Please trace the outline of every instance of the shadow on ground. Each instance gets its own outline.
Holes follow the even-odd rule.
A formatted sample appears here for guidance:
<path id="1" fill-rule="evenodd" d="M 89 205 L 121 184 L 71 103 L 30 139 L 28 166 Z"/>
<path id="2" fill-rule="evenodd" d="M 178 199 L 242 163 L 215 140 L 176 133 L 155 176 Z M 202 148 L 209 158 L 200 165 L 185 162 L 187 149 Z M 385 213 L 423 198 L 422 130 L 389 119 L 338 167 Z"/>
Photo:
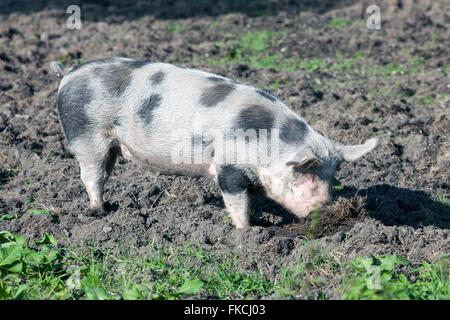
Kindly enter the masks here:
<path id="1" fill-rule="evenodd" d="M 446 229 L 450 228 L 450 207 L 437 201 L 430 197 L 430 195 L 423 191 L 406 189 L 393 186 L 386 184 L 381 184 L 357 191 L 356 189 L 350 190 L 349 194 L 357 194 L 367 197 L 366 208 L 370 216 L 386 225 L 408 225 L 416 228 L 431 225 L 442 229 Z"/>
<path id="2" fill-rule="evenodd" d="M 447 230 L 450 226 L 450 210 L 449 206 L 436 201 L 425 192 L 396 187 L 386 184 L 381 184 L 359 190 L 353 187 L 346 187 L 335 195 L 333 203 L 325 208 L 317 215 L 311 214 L 307 217 L 300 219 L 270 199 L 266 198 L 262 199 L 255 207 L 252 219 L 252 224 L 275 229 L 280 228 L 292 231 L 294 235 L 304 236 L 308 238 L 316 238 L 333 234 L 339 231 L 347 231 L 356 223 L 361 221 L 368 217 L 375 219 L 387 226 L 397 226 L 404 225 L 419 228 L 426 226 L 433 226 Z M 278 217 L 275 222 L 270 220 L 270 215 Z M 283 233 L 286 231 L 278 231 Z"/>
<path id="3" fill-rule="evenodd" d="M 95 21 L 102 20 L 110 16 L 121 16 L 125 19 L 135 19 L 146 15 L 150 15 L 160 19 L 171 19 L 208 16 L 214 16 L 231 13 L 241 13 L 251 16 L 258 16 L 277 15 L 279 11 L 283 11 L 291 13 L 297 13 L 301 11 L 310 11 L 318 13 L 323 13 L 337 8 L 351 5 L 357 2 L 356 0 L 282 0 L 278 1 L 260 0 L 221 0 L 217 1 L 203 0 L 160 0 L 152 1 L 130 0 L 13 0 L 2 0 L 0 6 L 0 15 L 4 14 L 8 15 L 16 12 L 28 14 L 47 9 L 65 9 L 70 5 L 77 5 L 81 7 L 82 15 L 87 19 Z"/>

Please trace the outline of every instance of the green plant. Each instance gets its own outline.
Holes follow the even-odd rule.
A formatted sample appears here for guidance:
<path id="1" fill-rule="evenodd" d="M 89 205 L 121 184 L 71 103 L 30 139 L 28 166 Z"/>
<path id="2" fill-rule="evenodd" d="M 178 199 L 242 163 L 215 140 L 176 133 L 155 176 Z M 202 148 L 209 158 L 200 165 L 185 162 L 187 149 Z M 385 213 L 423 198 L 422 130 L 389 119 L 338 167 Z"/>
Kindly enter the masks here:
<path id="1" fill-rule="evenodd" d="M 55 288 L 61 285 L 61 280 L 58 278 L 64 273 L 61 252 L 57 247 L 57 243 L 53 236 L 47 234 L 39 241 L 33 242 L 38 248 L 32 248 L 27 240 L 22 236 L 18 235 L 14 235 L 7 231 L 0 231 L 0 299 L 19 299 L 28 298 L 33 292 L 35 283 L 39 282 L 43 285 Z M 27 279 L 34 279 L 28 282 Z"/>
<path id="2" fill-rule="evenodd" d="M 422 64 L 426 61 L 425 60 L 423 57 L 417 56 L 413 56 L 415 57 L 409 57 L 408 60 L 411 64 L 420 65 L 418 64 Z"/>
<path id="3" fill-rule="evenodd" d="M 274 90 L 278 90 L 281 84 L 280 84 L 279 80 L 274 80 L 272 84 L 271 85 L 271 89 Z"/>
<path id="4" fill-rule="evenodd" d="M 339 180 L 335 178 L 333 178 L 332 185 L 333 192 L 334 191 L 340 191 L 344 189 L 344 188 Z"/>
<path id="5" fill-rule="evenodd" d="M 294 58 L 284 58 L 278 53 L 273 53 L 269 50 L 271 46 L 275 46 L 282 41 L 282 37 L 287 33 L 283 31 L 271 31 L 264 30 L 260 31 L 243 33 L 236 35 L 229 35 L 230 39 L 225 42 L 216 42 L 216 45 L 224 46 L 228 44 L 231 48 L 219 60 L 210 59 L 209 63 L 224 65 L 235 62 L 240 62 L 245 63 L 257 69 L 272 68 L 279 70 L 288 70 L 292 71 L 296 69 L 298 64 L 298 59 Z"/>
<path id="6" fill-rule="evenodd" d="M 420 97 L 419 96 L 419 100 L 422 105 L 430 105 L 432 106 L 436 104 L 436 102 L 434 98 L 428 95 L 424 95 Z"/>
<path id="7" fill-rule="evenodd" d="M 450 206 L 450 198 L 446 195 L 442 189 L 438 189 L 435 196 L 433 196 L 433 200 L 437 201 L 439 203 L 444 206 Z"/>
<path id="8" fill-rule="evenodd" d="M 182 32 L 186 31 L 186 27 L 182 25 L 177 25 L 169 24 L 167 28 L 168 31 L 171 32 Z"/>
<path id="9" fill-rule="evenodd" d="M 72 59 L 70 55 L 68 54 L 60 54 L 62 55 L 58 56 L 58 62 L 65 66 L 68 65 L 76 65 L 81 64 L 86 62 L 85 59 L 81 58 L 77 59 Z"/>
<path id="10" fill-rule="evenodd" d="M 342 18 L 333 18 L 329 24 L 328 23 L 327 27 L 332 28 L 334 28 L 341 29 L 341 28 L 350 24 L 350 20 Z"/>
<path id="11" fill-rule="evenodd" d="M 182 249 L 174 249 L 163 246 L 158 248 L 152 245 L 147 253 L 136 255 L 134 246 L 123 246 L 119 244 L 108 249 L 99 250 L 95 245 L 87 243 L 84 247 L 73 247 L 59 248 L 56 239 L 51 235 L 45 234 L 41 240 L 33 242 L 33 246 L 24 237 L 5 231 L 0 231 L 0 299 L 90 299 L 94 300 L 123 299 L 178 299 L 204 292 L 220 299 L 235 297 L 243 298 L 255 295 L 268 295 L 273 285 L 267 281 L 259 270 L 255 272 L 245 272 L 240 269 L 242 262 L 235 253 L 225 256 L 216 256 L 194 245 L 190 245 Z"/>
<path id="12" fill-rule="evenodd" d="M 450 296 L 450 273 L 448 257 L 443 257 L 437 265 L 433 266 L 426 262 L 421 266 L 411 271 L 410 273 L 419 273 L 417 281 L 413 282 L 402 273 L 394 272 L 394 268 L 398 265 L 406 265 L 410 263 L 407 260 L 394 254 L 390 256 L 382 257 L 361 258 L 353 260 L 348 263 L 351 269 L 351 276 L 345 281 L 343 289 L 344 290 L 343 299 L 448 299 Z"/>
<path id="13" fill-rule="evenodd" d="M 314 59 L 312 60 L 304 61 L 299 64 L 299 66 L 309 72 L 315 72 L 319 70 L 327 70 L 331 67 L 330 66 L 325 60 L 321 59 Z"/>
<path id="14" fill-rule="evenodd" d="M 51 215 L 51 211 L 49 210 L 43 210 L 35 209 L 34 209 L 27 210 L 27 213 L 34 214 L 38 214 Z"/>
<path id="15" fill-rule="evenodd" d="M 311 224 L 309 229 L 308 236 L 309 239 L 313 239 L 317 238 L 317 231 L 319 220 L 319 218 L 321 211 L 319 207 L 316 207 L 310 215 L 311 219 Z"/>
<path id="16" fill-rule="evenodd" d="M 5 214 L 1 216 L 0 217 L 0 222 L 3 221 L 7 221 L 17 218 L 17 212 L 14 216 L 9 214 Z"/>

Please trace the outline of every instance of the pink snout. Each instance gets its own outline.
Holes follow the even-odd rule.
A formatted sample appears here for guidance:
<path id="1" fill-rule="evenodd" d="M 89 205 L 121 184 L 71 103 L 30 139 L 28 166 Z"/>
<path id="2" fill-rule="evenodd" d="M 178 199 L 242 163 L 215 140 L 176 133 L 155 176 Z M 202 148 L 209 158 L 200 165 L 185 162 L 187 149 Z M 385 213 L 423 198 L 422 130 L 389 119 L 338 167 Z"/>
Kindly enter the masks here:
<path id="1" fill-rule="evenodd" d="M 301 210 L 298 210 L 304 213 L 302 216 L 305 216 L 314 211 L 320 208 L 331 201 L 331 197 L 329 196 L 319 200 L 317 200 L 313 202 L 306 202 L 302 211 L 302 208 L 298 208 Z"/>
<path id="2" fill-rule="evenodd" d="M 320 208 L 327 203 L 331 201 L 331 192 L 327 186 L 321 186 L 314 183 L 309 185 L 304 184 L 298 187 L 288 200 L 286 206 L 295 214 L 300 217 L 303 217 Z"/>

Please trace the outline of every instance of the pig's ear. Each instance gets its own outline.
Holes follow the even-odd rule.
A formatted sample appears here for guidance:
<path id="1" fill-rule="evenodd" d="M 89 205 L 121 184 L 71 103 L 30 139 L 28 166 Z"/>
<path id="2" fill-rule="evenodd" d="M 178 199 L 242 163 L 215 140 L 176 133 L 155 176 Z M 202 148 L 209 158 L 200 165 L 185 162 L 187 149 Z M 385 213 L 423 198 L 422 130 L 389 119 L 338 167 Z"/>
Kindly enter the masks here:
<path id="1" fill-rule="evenodd" d="M 338 145 L 338 149 L 340 152 L 344 160 L 350 162 L 348 161 L 353 161 L 358 159 L 367 153 L 371 151 L 377 146 L 379 142 L 379 138 L 374 138 L 367 140 L 364 144 L 358 145 L 348 146 Z"/>
<path id="2" fill-rule="evenodd" d="M 290 161 L 285 164 L 288 166 L 293 166 L 294 168 L 305 169 L 313 169 L 319 167 L 322 163 L 322 161 L 318 158 L 314 156 L 305 156 L 299 161 Z"/>

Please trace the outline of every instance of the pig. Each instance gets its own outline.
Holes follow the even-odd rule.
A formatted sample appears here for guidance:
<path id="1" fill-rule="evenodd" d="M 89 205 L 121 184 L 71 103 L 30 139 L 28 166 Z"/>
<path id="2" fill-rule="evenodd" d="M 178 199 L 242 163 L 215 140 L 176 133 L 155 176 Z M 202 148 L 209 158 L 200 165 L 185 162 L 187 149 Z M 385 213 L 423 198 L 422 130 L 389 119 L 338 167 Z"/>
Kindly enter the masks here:
<path id="1" fill-rule="evenodd" d="M 111 173 L 118 155 L 160 174 L 206 177 L 214 180 L 221 192 L 227 210 L 236 228 L 249 227 L 250 193 L 251 188 L 261 188 L 267 196 L 299 217 L 303 217 L 331 200 L 332 180 L 341 161 L 354 161 L 374 149 L 378 143 L 378 138 L 373 138 L 360 145 L 343 145 L 328 138 L 314 129 L 303 119 L 276 97 L 265 91 L 228 78 L 203 71 L 170 64 L 124 58 L 107 58 L 87 62 L 71 68 L 65 68 L 57 62 L 51 62 L 50 67 L 58 76 L 63 76 L 58 89 L 57 106 L 59 117 L 69 148 L 79 162 L 81 179 L 89 196 L 91 210 L 102 210 L 104 185 Z M 228 143 L 239 140 L 240 144 Z M 237 162 L 236 155 L 242 160 Z"/>

